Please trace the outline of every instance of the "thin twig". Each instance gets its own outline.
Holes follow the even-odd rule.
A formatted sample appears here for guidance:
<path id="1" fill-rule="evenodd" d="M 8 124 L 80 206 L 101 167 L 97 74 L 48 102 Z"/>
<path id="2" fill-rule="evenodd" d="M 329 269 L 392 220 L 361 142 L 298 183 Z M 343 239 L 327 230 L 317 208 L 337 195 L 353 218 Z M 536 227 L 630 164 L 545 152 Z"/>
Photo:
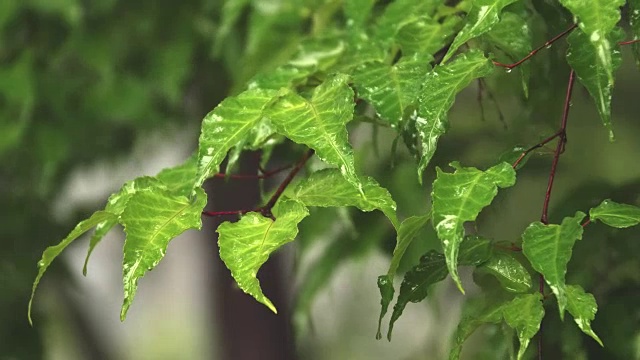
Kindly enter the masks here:
<path id="1" fill-rule="evenodd" d="M 640 43 L 640 39 L 636 39 L 634 40 L 624 41 L 617 43 L 621 46 L 628 45 L 636 43 Z"/>

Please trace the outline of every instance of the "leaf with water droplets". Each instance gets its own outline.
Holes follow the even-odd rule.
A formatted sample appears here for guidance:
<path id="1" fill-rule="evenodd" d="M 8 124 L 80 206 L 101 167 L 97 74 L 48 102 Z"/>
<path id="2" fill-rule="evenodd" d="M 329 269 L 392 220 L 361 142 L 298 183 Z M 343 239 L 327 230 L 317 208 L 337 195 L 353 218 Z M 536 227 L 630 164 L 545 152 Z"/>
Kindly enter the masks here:
<path id="1" fill-rule="evenodd" d="M 622 65 L 622 57 L 618 43 L 622 38 L 623 34 L 621 30 L 617 28 L 605 36 L 601 42 L 595 43 L 581 29 L 577 29 L 568 37 L 569 47 L 567 54 L 567 60 L 570 66 L 574 69 L 579 80 L 589 92 L 595 103 L 603 123 L 609 132 L 609 137 L 612 141 L 614 137 L 611 122 L 611 98 L 614 84 L 612 74 Z"/>
<path id="2" fill-rule="evenodd" d="M 480 51 L 472 51 L 458 57 L 452 62 L 443 66 L 437 66 L 427 75 L 423 86 L 422 95 L 419 99 L 419 106 L 418 113 L 415 119 L 415 125 L 421 147 L 421 151 L 418 169 L 419 182 L 422 182 L 422 173 L 435 153 L 439 137 L 445 133 L 448 127 L 447 114 L 454 102 L 457 94 L 465 88 L 475 79 L 489 75 L 493 70 L 493 66 Z"/>
<path id="3" fill-rule="evenodd" d="M 422 86 L 424 75 L 430 68 L 428 60 L 423 57 L 404 57 L 394 65 L 389 65 L 383 61 L 367 62 L 356 69 L 353 75 L 354 83 L 358 91 L 358 96 L 366 100 L 372 104 L 381 118 L 393 126 L 397 126 L 402 120 L 408 108 L 416 103 Z"/>
<path id="4" fill-rule="evenodd" d="M 472 7 L 467 17 L 467 23 L 457 35 L 448 51 L 444 57 L 442 63 L 444 63 L 450 59 L 460 46 L 468 41 L 485 33 L 492 29 L 492 27 L 500 21 L 500 14 L 503 8 L 512 3 L 518 0 L 474 0 Z"/>
<path id="5" fill-rule="evenodd" d="M 394 40 L 400 47 L 404 55 L 421 55 L 426 63 L 429 59 L 423 54 L 434 54 L 445 46 L 451 39 L 460 22 L 459 17 L 446 17 L 443 21 L 439 21 L 429 16 L 421 16 L 399 28 Z"/>
<path id="6" fill-rule="evenodd" d="M 541 322 L 544 316 L 544 308 L 542 302 L 542 296 L 539 292 L 534 294 L 520 295 L 504 306 L 502 310 L 505 321 L 509 326 L 516 330 L 520 344 L 520 347 L 517 356 L 518 360 L 522 359 L 531 339 L 539 331 Z"/>
<path id="7" fill-rule="evenodd" d="M 520 293 L 529 291 L 532 286 L 531 276 L 524 266 L 511 254 L 503 251 L 496 251 L 490 259 L 485 263 L 479 266 L 476 270 L 478 272 L 485 272 L 495 277 L 506 291 Z"/>
<path id="8" fill-rule="evenodd" d="M 567 309 L 580 329 L 586 334 L 590 336 L 602 346 L 604 345 L 600 339 L 591 328 L 591 323 L 594 319 L 597 311 L 597 305 L 594 297 L 592 294 L 586 293 L 582 287 L 575 285 L 566 285 L 567 303 Z"/>
<path id="9" fill-rule="evenodd" d="M 261 303 L 265 305 L 275 313 L 276 309 L 272 302 L 263 294 L 257 275 L 259 269 L 268 259 L 270 255 L 285 244 L 294 240 L 298 232 L 298 225 L 309 213 L 305 206 L 296 201 L 288 199 L 281 199 L 273 209 L 275 221 L 255 212 L 247 213 L 236 223 L 224 222 L 218 227 L 220 256 L 241 289 Z"/>
<path id="10" fill-rule="evenodd" d="M 578 211 L 574 217 L 566 217 L 560 225 L 554 224 L 546 225 L 540 222 L 535 222 L 529 225 L 522 235 L 522 244 L 523 252 L 535 270 L 544 276 L 545 280 L 557 298 L 561 319 L 563 319 L 567 303 L 567 299 L 565 277 L 568 263 L 571 257 L 575 241 L 581 239 L 583 231 L 581 222 L 587 214 Z"/>
<path id="11" fill-rule="evenodd" d="M 91 217 L 80 222 L 58 245 L 50 246 L 44 251 L 41 259 L 38 263 L 38 273 L 32 287 L 32 291 L 28 307 L 28 315 L 29 321 L 32 325 L 31 312 L 32 304 L 35 292 L 40 281 L 47 269 L 56 257 L 69 245 L 80 236 L 95 226 L 103 222 L 108 221 L 116 220 L 117 216 L 111 212 L 103 211 L 96 211 Z"/>
<path id="12" fill-rule="evenodd" d="M 371 13 L 372 8 L 375 4 L 376 0 L 345 0 L 343 5 L 345 14 L 347 18 L 351 21 L 353 26 L 360 27 L 358 26 L 363 26 L 368 19 Z"/>
<path id="13" fill-rule="evenodd" d="M 328 79 L 314 90 L 311 99 L 307 99 L 291 91 L 283 92 L 267 110 L 267 114 L 277 131 L 298 144 L 304 144 L 315 150 L 317 156 L 322 160 L 339 168 L 343 176 L 362 193 L 362 185 L 356 173 L 353 152 L 348 140 L 346 124 L 352 120 L 354 108 L 354 93 L 348 85 L 348 76 L 340 74 Z"/>
<path id="14" fill-rule="evenodd" d="M 490 168 L 485 172 L 472 167 L 464 168 L 455 162 L 451 164 L 456 170 L 452 173 L 446 173 L 436 167 L 437 177 L 433 184 L 432 197 L 433 205 L 432 210 L 434 227 L 442 244 L 450 274 L 460 290 L 464 293 L 457 269 L 459 249 L 464 237 L 464 222 L 474 221 L 482 209 L 490 204 L 498 192 L 498 187 L 503 188 L 509 187 L 515 184 L 516 178 L 515 170 L 508 163 L 502 163 Z"/>
<path id="15" fill-rule="evenodd" d="M 168 244 L 172 239 L 189 229 L 201 229 L 201 213 L 207 201 L 207 196 L 201 188 L 196 189 L 192 199 L 185 196 L 175 194 L 165 189 L 154 188 L 138 191 L 131 196 L 120 218 L 126 234 L 124 249 L 123 268 L 124 300 L 121 312 L 121 320 L 125 319 L 128 310 L 136 294 L 138 279 L 157 265 L 165 255 Z"/>
<path id="16" fill-rule="evenodd" d="M 622 228 L 626 228 L 640 224 L 640 207 L 632 205 L 617 203 L 609 199 L 608 199 L 589 211 L 590 219 L 593 221 L 600 221 L 611 227 Z"/>

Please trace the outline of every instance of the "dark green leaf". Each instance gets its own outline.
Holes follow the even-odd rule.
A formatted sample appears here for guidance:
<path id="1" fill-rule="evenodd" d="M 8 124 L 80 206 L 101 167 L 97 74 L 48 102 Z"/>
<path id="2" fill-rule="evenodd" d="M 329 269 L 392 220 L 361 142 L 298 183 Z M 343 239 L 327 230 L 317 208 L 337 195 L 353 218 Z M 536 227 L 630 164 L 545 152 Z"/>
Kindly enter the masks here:
<path id="1" fill-rule="evenodd" d="M 433 224 L 442 243 L 446 258 L 449 271 L 458 288 L 464 293 L 457 271 L 458 253 L 464 234 L 463 224 L 468 221 L 474 221 L 482 209 L 490 204 L 498 191 L 498 187 L 503 188 L 515 185 L 516 176 L 515 171 L 508 163 L 501 163 L 484 172 L 475 168 L 463 168 L 457 163 L 450 164 L 456 169 L 454 173 L 446 173 L 437 168 L 437 177 L 433 184 L 432 198 L 433 202 Z"/>
<path id="2" fill-rule="evenodd" d="M 492 27 L 500 21 L 500 14 L 503 8 L 518 0 L 474 0 L 473 5 L 467 17 L 467 23 L 457 35 L 447 53 L 443 59 L 442 63 L 445 63 L 456 52 L 459 47 L 468 41 L 485 33 L 492 29 Z"/>
<path id="3" fill-rule="evenodd" d="M 93 227 L 103 222 L 112 220 L 118 218 L 115 214 L 105 211 L 99 211 L 94 213 L 91 217 L 82 221 L 71 231 L 67 237 L 58 244 L 54 246 L 50 246 L 44 251 L 41 259 L 38 263 L 38 275 L 34 281 L 28 307 L 28 315 L 29 321 L 32 325 L 31 314 L 31 309 L 34 295 L 39 282 L 49 266 L 58 255 L 70 244 L 77 238 Z"/>
<path id="4" fill-rule="evenodd" d="M 382 275 L 378 277 L 377 282 L 381 297 L 381 309 L 378 322 L 378 326 L 376 335 L 376 339 L 381 339 L 382 335 L 381 331 L 382 321 L 388 310 L 389 305 L 393 299 L 395 291 L 393 285 L 393 277 L 386 275 Z"/>
<path id="5" fill-rule="evenodd" d="M 318 157 L 325 162 L 338 167 L 345 178 L 362 193 L 362 185 L 356 173 L 352 149 L 349 143 L 345 125 L 352 120 L 354 105 L 354 95 L 347 83 L 349 78 L 345 75 L 338 75 L 330 78 L 314 90 L 312 98 L 308 100 L 293 92 L 289 91 L 282 93 L 274 104 L 268 109 L 267 113 L 278 131 L 297 143 L 304 144 L 315 150 Z"/>
<path id="6" fill-rule="evenodd" d="M 460 22 L 459 17 L 446 17 L 442 23 L 428 16 L 421 16 L 399 28 L 395 37 L 395 41 L 400 47 L 405 56 L 414 54 L 421 55 L 422 61 L 426 63 L 430 61 L 429 57 L 423 54 L 434 54 L 444 47 L 452 37 Z"/>
<path id="7" fill-rule="evenodd" d="M 640 207 L 626 204 L 619 204 L 608 199 L 589 211 L 590 219 L 593 221 L 601 221 L 609 226 L 619 228 L 626 228 L 640 224 Z"/>
<path id="8" fill-rule="evenodd" d="M 567 309 L 574 319 L 579 328 L 586 334 L 590 336 L 603 347 L 603 343 L 591 328 L 591 321 L 594 320 L 597 309 L 597 305 L 593 295 L 586 293 L 582 287 L 575 285 L 566 285 L 567 303 Z"/>
<path id="9" fill-rule="evenodd" d="M 476 78 L 487 76 L 493 70 L 493 66 L 481 52 L 472 51 L 458 57 L 452 63 L 442 66 L 437 66 L 427 75 L 423 86 L 422 95 L 419 100 L 419 108 L 415 123 L 421 147 L 421 153 L 418 170 L 418 176 L 421 183 L 422 174 L 436 150 L 439 137 L 445 133 L 448 127 L 447 113 L 455 101 L 456 95 L 470 84 Z"/>
<path id="10" fill-rule="evenodd" d="M 521 293 L 529 291 L 532 286 L 531 276 L 524 266 L 512 255 L 503 251 L 496 251 L 490 259 L 485 263 L 479 266 L 476 271 L 486 272 L 494 276 L 507 291 Z"/>
<path id="11" fill-rule="evenodd" d="M 604 36 L 600 41 L 596 42 L 578 28 L 567 38 L 570 45 L 567 55 L 567 59 L 571 67 L 575 70 L 577 77 L 593 98 L 603 123 L 609 132 L 609 137 L 612 141 L 614 137 L 611 122 L 611 100 L 614 83 L 613 74 L 620 66 L 622 62 L 622 56 L 617 43 L 622 39 L 623 32 L 618 29 Z"/>
<path id="12" fill-rule="evenodd" d="M 365 177 L 361 179 L 363 196 L 341 175 L 339 170 L 335 169 L 325 169 L 315 172 L 298 184 L 292 195 L 294 199 L 299 201 L 306 206 L 335 207 L 354 206 L 363 211 L 367 211 L 380 210 L 387 216 L 395 227 L 398 228 L 398 221 L 396 215 L 396 205 L 389 192 L 378 184 L 373 178 Z"/>
<path id="13" fill-rule="evenodd" d="M 502 310 L 505 321 L 509 326 L 516 330 L 520 344 L 517 359 L 522 359 L 527 348 L 531 338 L 539 331 L 541 322 L 544 316 L 544 309 L 542 303 L 542 296 L 539 292 L 534 294 L 522 295 L 517 297 L 504 306 Z"/>
<path id="14" fill-rule="evenodd" d="M 404 57 L 394 65 L 389 65 L 381 61 L 365 63 L 356 69 L 353 76 L 355 85 L 358 91 L 358 96 L 370 102 L 375 108 L 379 116 L 393 126 L 397 126 L 402 120 L 408 108 L 416 103 L 422 84 L 425 73 L 430 69 L 428 60 L 423 57 Z"/>
<path id="15" fill-rule="evenodd" d="M 522 236 L 523 241 L 522 246 L 524 254 L 530 262 L 533 268 L 543 275 L 557 299 L 561 318 L 564 319 L 564 312 L 567 305 L 567 299 L 565 277 L 567 269 L 567 265 L 571 257 L 574 243 L 582 237 L 583 229 L 581 222 L 586 215 L 581 212 L 577 212 L 575 216 L 565 218 L 560 225 L 553 224 L 547 225 L 540 222 L 535 222 L 529 225 Z"/>
<path id="16" fill-rule="evenodd" d="M 220 256 L 241 289 L 269 308 L 275 313 L 276 309 L 272 302 L 263 294 L 258 280 L 256 276 L 260 267 L 265 263 L 271 254 L 285 244 L 294 240 L 298 232 L 298 223 L 309 214 L 308 210 L 297 201 L 282 198 L 272 210 L 276 220 L 264 217 L 258 213 L 252 212 L 245 215 L 236 223 L 225 222 L 218 227 Z"/>
<path id="17" fill-rule="evenodd" d="M 123 269 L 124 299 L 121 314 L 121 320 L 125 319 L 128 310 L 136 294 L 138 279 L 148 271 L 153 269 L 164 257 L 169 241 L 188 229 L 201 229 L 201 213 L 207 201 L 207 196 L 201 188 L 196 189 L 193 201 L 185 196 L 175 195 L 167 190 L 157 189 L 143 190 L 134 193 L 129 200 L 120 218 L 126 234 L 124 249 Z"/>

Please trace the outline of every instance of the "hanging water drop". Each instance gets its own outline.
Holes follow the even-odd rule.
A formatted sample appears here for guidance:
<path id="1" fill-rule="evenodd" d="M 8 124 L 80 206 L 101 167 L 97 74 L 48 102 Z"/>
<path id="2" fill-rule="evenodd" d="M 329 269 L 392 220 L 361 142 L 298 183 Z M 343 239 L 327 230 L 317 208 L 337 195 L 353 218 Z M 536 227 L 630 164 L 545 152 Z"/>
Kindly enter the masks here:
<path id="1" fill-rule="evenodd" d="M 548 44 L 546 44 L 545 47 L 546 49 L 550 49 L 552 46 L 552 44 L 550 43 Z"/>
<path id="2" fill-rule="evenodd" d="M 506 73 L 511 73 L 512 70 L 513 69 L 508 67 L 505 69 Z"/>

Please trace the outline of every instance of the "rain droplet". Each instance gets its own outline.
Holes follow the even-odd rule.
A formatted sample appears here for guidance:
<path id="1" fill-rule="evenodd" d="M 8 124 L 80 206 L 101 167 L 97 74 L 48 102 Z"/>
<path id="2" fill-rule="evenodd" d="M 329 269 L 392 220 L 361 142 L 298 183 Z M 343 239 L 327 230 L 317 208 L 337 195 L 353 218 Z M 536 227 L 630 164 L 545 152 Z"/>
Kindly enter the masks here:
<path id="1" fill-rule="evenodd" d="M 512 69 L 513 68 L 508 68 L 508 67 L 505 69 L 506 73 L 511 73 Z"/>
<path id="2" fill-rule="evenodd" d="M 548 44 L 544 47 L 547 49 L 550 49 L 552 46 L 552 44 Z"/>

